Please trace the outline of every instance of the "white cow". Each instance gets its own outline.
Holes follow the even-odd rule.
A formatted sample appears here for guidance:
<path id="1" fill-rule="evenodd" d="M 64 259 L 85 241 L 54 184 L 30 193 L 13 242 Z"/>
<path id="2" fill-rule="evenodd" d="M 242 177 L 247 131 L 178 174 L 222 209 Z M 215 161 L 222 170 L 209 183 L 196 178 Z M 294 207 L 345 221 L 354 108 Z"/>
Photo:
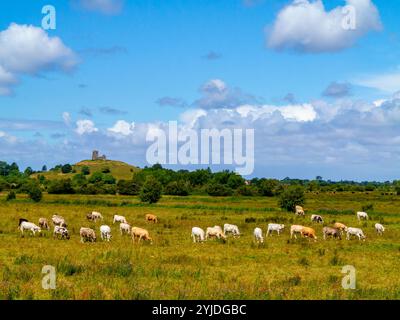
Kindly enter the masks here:
<path id="1" fill-rule="evenodd" d="M 351 236 L 355 236 L 359 238 L 359 240 L 365 240 L 366 237 L 361 229 L 357 228 L 351 228 L 351 227 L 347 229 L 347 240 L 350 240 Z"/>
<path id="2" fill-rule="evenodd" d="M 53 237 L 55 237 L 63 239 L 68 239 L 69 241 L 70 237 L 69 233 L 67 229 L 68 228 L 58 226 L 55 226 L 54 229 L 53 233 Z"/>
<path id="3" fill-rule="evenodd" d="M 114 215 L 113 222 L 114 225 L 116 222 L 123 223 L 127 224 L 127 221 L 125 217 L 123 216 L 118 215 Z"/>
<path id="4" fill-rule="evenodd" d="M 314 222 L 323 223 L 324 221 L 322 217 L 323 216 L 317 215 L 312 215 L 311 217 L 311 221 Z"/>
<path id="5" fill-rule="evenodd" d="M 105 240 L 109 242 L 111 239 L 112 238 L 111 233 L 111 228 L 107 225 L 102 225 L 100 228 L 101 238 L 103 241 Z"/>
<path id="6" fill-rule="evenodd" d="M 376 232 L 380 235 L 384 235 L 383 234 L 385 230 L 384 226 L 381 224 L 377 223 L 375 224 L 375 228 Z"/>
<path id="7" fill-rule="evenodd" d="M 226 235 L 230 233 L 234 235 L 235 236 L 240 236 L 240 234 L 238 226 L 230 224 L 224 224 L 224 228 L 223 233 Z"/>
<path id="8" fill-rule="evenodd" d="M 205 241 L 205 234 L 204 230 L 198 227 L 193 227 L 192 230 L 191 237 L 193 238 L 193 242 L 195 243 L 197 242 L 201 242 Z"/>
<path id="9" fill-rule="evenodd" d="M 285 225 L 283 224 L 274 224 L 272 223 L 268 225 L 267 234 L 267 236 L 272 236 L 273 231 L 276 231 L 280 236 L 280 232 L 285 228 Z"/>
<path id="10" fill-rule="evenodd" d="M 304 227 L 305 226 L 296 225 L 292 225 L 290 231 L 291 238 L 290 236 L 291 240 L 294 235 L 295 239 L 297 239 L 297 234 L 302 234 Z"/>
<path id="11" fill-rule="evenodd" d="M 125 223 L 121 223 L 120 226 L 120 231 L 122 236 L 124 233 L 129 234 L 131 233 L 131 226 L 129 224 Z"/>
<path id="12" fill-rule="evenodd" d="M 221 233 L 221 229 L 217 227 L 218 228 L 212 227 L 208 227 L 206 230 L 206 234 L 205 238 L 206 240 L 211 237 L 216 237 L 217 239 L 221 239 L 226 240 L 226 236 L 222 231 Z"/>
<path id="13" fill-rule="evenodd" d="M 103 220 L 103 215 L 102 217 L 101 213 L 94 211 L 91 213 L 93 220 L 93 221 L 102 220 Z"/>
<path id="14" fill-rule="evenodd" d="M 368 220 L 368 214 L 365 212 L 357 212 L 357 218 L 359 221 L 362 220 Z"/>
<path id="15" fill-rule="evenodd" d="M 31 231 L 33 235 L 35 235 L 37 231 L 39 234 L 41 231 L 41 230 L 36 224 L 29 222 L 23 221 L 20 225 L 21 236 L 22 235 L 24 234 L 24 231 Z"/>
<path id="16" fill-rule="evenodd" d="M 53 223 L 55 226 L 66 227 L 67 227 L 65 220 L 62 216 L 57 215 L 53 215 L 52 218 Z"/>
<path id="17" fill-rule="evenodd" d="M 264 243 L 264 239 L 263 235 L 262 230 L 261 228 L 255 228 L 254 231 L 254 237 L 256 242 L 259 243 Z"/>
<path id="18" fill-rule="evenodd" d="M 295 208 L 295 214 L 299 216 L 305 216 L 305 213 L 303 207 L 301 206 L 296 205 Z"/>

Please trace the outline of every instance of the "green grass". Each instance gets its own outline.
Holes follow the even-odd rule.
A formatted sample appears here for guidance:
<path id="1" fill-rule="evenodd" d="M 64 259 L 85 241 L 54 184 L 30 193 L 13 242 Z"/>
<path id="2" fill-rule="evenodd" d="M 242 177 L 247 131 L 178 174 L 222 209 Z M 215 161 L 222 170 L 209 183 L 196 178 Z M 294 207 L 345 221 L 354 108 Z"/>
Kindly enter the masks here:
<path id="1" fill-rule="evenodd" d="M 39 175 L 43 175 L 46 179 L 51 180 L 72 178 L 76 173 L 81 173 L 82 167 L 87 166 L 90 168 L 90 173 L 89 177 L 95 172 L 101 171 L 105 168 L 109 168 L 112 175 L 118 180 L 128 180 L 132 179 L 133 173 L 141 169 L 138 168 L 120 161 L 108 160 L 98 160 L 94 161 L 90 160 L 84 160 L 72 166 L 76 172 L 74 173 L 64 174 L 60 172 L 52 171 L 37 174 L 33 174 L 31 178 L 35 178 Z"/>
<path id="2" fill-rule="evenodd" d="M 375 194 L 345 194 L 307 194 L 306 219 L 279 210 L 276 198 L 213 198 L 204 196 L 174 197 L 164 197 L 157 205 L 142 205 L 136 197 L 72 195 L 68 196 L 44 195 L 44 201 L 38 204 L 31 203 L 22 195 L 12 202 L 5 202 L 6 194 L 0 194 L 0 299 L 400 299 L 400 278 L 398 272 L 400 265 L 400 197 Z M 41 237 L 21 237 L 17 230 L 18 218 L 23 217 L 35 222 L 41 217 L 49 218 L 55 213 L 63 215 L 67 220 L 72 235 L 69 241 L 53 240 L 51 234 L 45 232 Z M 339 221 L 353 227 L 362 227 L 367 236 L 366 242 L 352 241 L 322 240 L 322 225 L 313 224 L 309 221 L 310 213 L 319 212 L 324 216 L 327 225 Z M 191 227 L 196 226 L 203 227 L 233 223 L 238 225 L 244 236 L 237 239 L 230 238 L 226 243 L 211 241 L 201 244 L 192 244 L 190 237 Z M 99 226 L 87 221 L 84 215 L 93 210 L 101 211 L 105 219 L 104 223 L 111 225 L 114 237 L 110 243 L 80 244 L 79 239 L 79 229 L 83 226 L 94 227 L 99 238 Z M 133 245 L 129 237 L 120 235 L 117 226 L 112 226 L 113 214 L 123 214 L 132 225 L 147 228 L 154 240 L 153 244 Z M 262 246 L 254 244 L 252 238 L 253 229 L 258 225 L 265 233 L 268 222 L 283 222 L 287 226 L 283 235 L 268 238 Z M 296 241 L 289 239 L 289 228 L 292 223 L 315 227 L 319 238 L 317 242 L 300 239 Z M 42 275 L 41 270 L 44 265 L 53 265 L 57 271 L 57 290 L 43 290 L 41 286 Z M 342 267 L 348 264 L 355 266 L 357 271 L 357 290 L 342 290 Z M 370 213 L 371 221 L 358 223 L 354 214 L 364 203 L 374 203 L 375 211 Z M 388 230 L 383 237 L 376 236 L 373 225 L 383 219 Z M 154 213 L 160 218 L 159 225 L 148 224 L 143 220 L 146 213 Z"/>

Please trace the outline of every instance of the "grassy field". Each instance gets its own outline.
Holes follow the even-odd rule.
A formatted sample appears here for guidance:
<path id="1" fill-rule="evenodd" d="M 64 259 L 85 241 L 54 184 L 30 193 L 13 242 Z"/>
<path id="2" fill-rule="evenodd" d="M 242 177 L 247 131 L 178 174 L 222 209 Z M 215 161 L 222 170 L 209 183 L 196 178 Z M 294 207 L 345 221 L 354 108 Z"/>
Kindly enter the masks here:
<path id="1" fill-rule="evenodd" d="M 306 218 L 300 218 L 278 209 L 276 198 L 217 198 L 194 196 L 185 198 L 165 197 L 156 205 L 143 205 L 134 197 L 104 196 L 56 196 L 46 195 L 41 203 L 35 204 L 20 196 L 14 202 L 5 202 L 5 194 L 0 194 L 0 299 L 400 299 L 400 197 L 375 193 L 365 194 L 350 194 L 307 194 Z M 94 227 L 99 238 L 99 225 L 87 222 L 85 215 L 92 210 L 101 211 L 105 219 L 104 223 L 111 225 L 114 213 L 126 216 L 131 225 L 147 228 L 154 240 L 153 244 L 133 245 L 128 236 L 120 236 L 117 225 L 112 226 L 113 238 L 111 243 L 80 244 L 79 239 L 80 226 Z M 53 240 L 49 233 L 40 237 L 21 237 L 17 229 L 18 219 L 23 216 L 36 223 L 41 216 L 50 219 L 56 212 L 67 219 L 72 236 L 70 241 Z M 368 239 L 364 242 L 354 241 L 323 241 L 321 235 L 322 226 L 311 223 L 309 218 L 311 213 L 319 213 L 323 215 L 328 226 L 339 220 L 349 226 L 362 227 Z M 191 227 L 196 226 L 204 228 L 225 223 L 237 224 L 244 235 L 238 239 L 229 238 L 226 243 L 211 241 L 201 244 L 193 244 L 190 239 Z M 253 229 L 258 225 L 265 233 L 266 225 L 271 222 L 284 223 L 287 227 L 283 235 L 268 238 L 263 246 L 254 244 L 252 238 Z M 319 238 L 317 242 L 301 239 L 294 241 L 289 240 L 289 228 L 292 223 L 316 227 Z M 57 271 L 57 289 L 44 291 L 41 286 L 42 275 L 41 270 L 44 265 L 53 265 Z M 357 290 L 344 290 L 341 285 L 343 275 L 341 271 L 344 265 L 353 265 L 357 271 Z M 373 203 L 375 210 L 370 213 L 371 221 L 358 223 L 353 213 L 367 203 Z M 160 219 L 160 224 L 154 225 L 145 223 L 144 216 L 148 213 L 155 213 Z M 383 238 L 376 235 L 373 226 L 378 221 L 388 228 Z"/>
<path id="2" fill-rule="evenodd" d="M 76 173 L 81 173 L 82 167 L 86 166 L 90 168 L 90 173 L 89 177 L 95 172 L 101 172 L 105 168 L 110 169 L 110 173 L 118 180 L 124 179 L 128 180 L 132 179 L 133 173 L 138 171 L 141 169 L 120 161 L 108 160 L 84 160 L 72 166 L 74 173 L 63 174 L 63 173 L 55 171 L 51 171 L 40 173 L 36 173 L 32 175 L 32 178 L 35 178 L 39 175 L 43 175 L 47 180 L 63 179 L 72 178 Z"/>

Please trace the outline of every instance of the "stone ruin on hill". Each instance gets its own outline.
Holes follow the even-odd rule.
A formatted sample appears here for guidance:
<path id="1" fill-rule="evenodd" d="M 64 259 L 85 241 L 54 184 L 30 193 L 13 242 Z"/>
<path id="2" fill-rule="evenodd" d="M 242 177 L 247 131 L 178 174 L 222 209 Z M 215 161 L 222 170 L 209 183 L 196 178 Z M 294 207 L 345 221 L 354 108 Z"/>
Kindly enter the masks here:
<path id="1" fill-rule="evenodd" d="M 95 150 L 92 153 L 92 160 L 105 160 L 107 159 L 105 155 L 101 155 L 100 156 L 99 151 Z"/>

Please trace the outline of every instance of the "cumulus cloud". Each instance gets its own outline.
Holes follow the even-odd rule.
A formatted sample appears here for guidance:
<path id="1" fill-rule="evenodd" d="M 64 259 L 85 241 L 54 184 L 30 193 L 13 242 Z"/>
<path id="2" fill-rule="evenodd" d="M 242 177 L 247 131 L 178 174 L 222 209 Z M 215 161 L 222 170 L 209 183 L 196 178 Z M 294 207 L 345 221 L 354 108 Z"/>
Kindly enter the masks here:
<path id="1" fill-rule="evenodd" d="M 31 25 L 20 25 L 13 23 L 7 29 L 0 32 L 0 95 L 7 95 L 12 93 L 12 89 L 18 82 L 19 76 L 30 75 L 36 75 L 50 70 L 61 71 L 67 71 L 72 69 L 78 63 L 78 59 L 73 51 L 64 45 L 60 38 L 56 37 L 49 37 L 47 33 L 42 29 Z"/>
<path id="2" fill-rule="evenodd" d="M 267 43 L 269 47 L 279 50 L 289 50 L 306 53 L 311 53 L 332 52 L 339 51 L 354 45 L 356 41 L 371 31 L 378 31 L 382 29 L 379 12 L 371 0 L 346 0 L 346 6 L 339 6 L 328 12 L 325 8 L 322 0 L 295 0 L 290 4 L 285 6 L 278 14 L 272 26 L 267 29 Z M 354 28 L 345 28 L 346 22 L 351 16 L 354 12 L 355 21 Z"/>
<path id="3" fill-rule="evenodd" d="M 244 93 L 241 89 L 228 87 L 226 83 L 219 79 L 214 79 L 207 82 L 200 88 L 201 98 L 197 100 L 193 103 L 193 107 L 204 109 L 234 108 L 241 105 L 248 103 L 255 103 L 258 101 L 254 96 Z"/>
<path id="4" fill-rule="evenodd" d="M 109 132 L 112 133 L 119 135 L 128 136 L 132 134 L 133 134 L 135 128 L 135 124 L 134 122 L 130 123 L 126 121 L 122 120 L 118 120 L 113 127 L 108 129 Z"/>
<path id="5" fill-rule="evenodd" d="M 89 11 L 93 11 L 108 15 L 113 15 L 118 14 L 122 11 L 124 4 L 124 0 L 79 0 L 79 3 L 82 8 Z"/>
<path id="6" fill-rule="evenodd" d="M 69 126 L 71 123 L 71 117 L 69 112 L 63 112 L 62 117 L 65 125 Z"/>
<path id="7" fill-rule="evenodd" d="M 94 133 L 99 131 L 97 127 L 96 129 L 94 122 L 90 120 L 78 120 L 76 123 L 76 127 L 75 132 L 79 135 L 89 134 Z"/>
<path id="8" fill-rule="evenodd" d="M 324 90 L 323 95 L 323 96 L 335 98 L 340 98 L 348 96 L 351 94 L 351 85 L 348 83 L 343 83 L 333 82 Z"/>
<path id="9" fill-rule="evenodd" d="M 400 72 L 390 72 L 388 73 L 378 74 L 367 76 L 354 80 L 353 82 L 358 85 L 366 87 L 375 89 L 381 91 L 385 93 L 390 93 L 392 94 L 400 90 Z"/>

